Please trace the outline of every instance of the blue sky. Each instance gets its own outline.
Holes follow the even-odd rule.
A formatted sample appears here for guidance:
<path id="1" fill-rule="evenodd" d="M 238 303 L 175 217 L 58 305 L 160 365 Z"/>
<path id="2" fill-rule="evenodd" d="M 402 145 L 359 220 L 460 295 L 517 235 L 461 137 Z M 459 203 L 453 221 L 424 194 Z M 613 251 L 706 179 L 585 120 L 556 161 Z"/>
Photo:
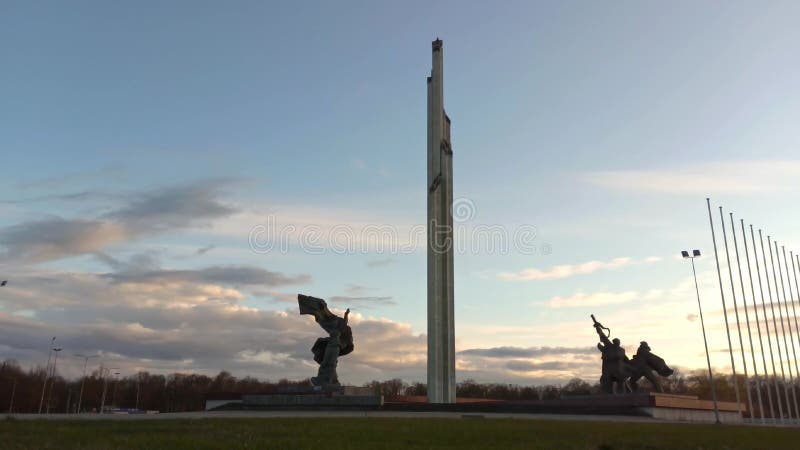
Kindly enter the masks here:
<path id="1" fill-rule="evenodd" d="M 51 334 L 77 352 L 96 352 L 128 369 L 219 371 L 273 378 L 306 376 L 315 370 L 304 351 L 320 330 L 295 315 L 291 295 L 302 292 L 328 298 L 335 307 L 354 309 L 357 350 L 342 363 L 342 375 L 358 383 L 374 378 L 424 379 L 425 255 L 421 248 L 399 255 L 368 251 L 337 255 L 326 241 L 320 256 L 302 250 L 297 237 L 315 225 L 322 234 L 385 224 L 404 236 L 425 220 L 425 79 L 430 69 L 430 40 L 445 40 L 445 105 L 453 124 L 455 194 L 470 210 L 463 231 L 496 224 L 508 233 L 535 226 L 534 253 L 472 249 L 456 255 L 456 313 L 459 378 L 530 383 L 600 375 L 589 314 L 594 313 L 633 349 L 642 338 L 671 364 L 689 369 L 703 367 L 702 345 L 689 267 L 674 256 L 684 248 L 702 248 L 698 269 L 712 329 L 723 321 L 705 206 L 706 196 L 777 237 L 788 249 L 800 249 L 791 203 L 800 188 L 796 117 L 800 114 L 798 5 L 791 2 L 670 2 L 505 2 L 499 5 L 462 2 L 302 2 L 298 4 L 177 2 L 100 2 L 4 2 L 0 7 L 0 143 L 5 171 L 0 183 L 0 278 L 12 280 L 0 294 L 0 316 L 9 335 L 0 340 L 1 353 L 31 364 L 42 363 Z M 287 251 L 255 252 L 249 243 L 254 227 L 272 223 L 279 229 L 295 226 Z M 724 330 L 711 331 L 712 349 L 726 346 Z M 716 350 L 711 361 L 724 370 L 729 356 Z M 520 348 L 514 357 L 491 349 Z M 510 370 L 523 360 L 532 370 Z"/>

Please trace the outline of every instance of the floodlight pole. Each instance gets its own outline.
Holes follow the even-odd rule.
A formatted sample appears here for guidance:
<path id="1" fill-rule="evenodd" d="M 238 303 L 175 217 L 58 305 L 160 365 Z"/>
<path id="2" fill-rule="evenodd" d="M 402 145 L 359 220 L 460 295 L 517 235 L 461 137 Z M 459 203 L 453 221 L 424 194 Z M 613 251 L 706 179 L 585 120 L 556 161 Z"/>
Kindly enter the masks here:
<path id="1" fill-rule="evenodd" d="M 107 387 L 106 369 L 101 366 L 100 373 L 103 380 L 103 387 L 101 397 L 101 402 L 99 414 L 104 414 L 105 399 L 106 395 Z"/>
<path id="2" fill-rule="evenodd" d="M 135 409 L 138 411 L 140 392 L 140 386 L 141 378 L 140 373 L 137 373 L 137 385 L 136 398 Z"/>
<path id="3" fill-rule="evenodd" d="M 715 385 L 711 366 L 709 353 L 702 309 L 700 298 L 695 266 L 694 259 L 697 256 L 685 256 L 692 261 L 691 262 L 696 290 L 697 299 L 703 337 L 707 362 L 710 383 L 714 408 L 715 420 L 715 424 L 721 424 L 719 415 L 718 404 Z"/>
<path id="4" fill-rule="evenodd" d="M 9 414 L 13 414 L 13 407 L 17 380 L 14 378 L 13 380 L 11 396 L 9 407 Z"/>
<path id="5" fill-rule="evenodd" d="M 89 358 L 99 357 L 99 355 L 94 355 L 88 356 L 80 354 L 77 354 L 74 356 L 84 358 L 83 374 L 77 408 L 77 413 L 79 414 L 81 410 L 82 398 L 82 393 L 83 393 L 86 376 L 86 371 Z"/>
<path id="6" fill-rule="evenodd" d="M 57 364 L 58 356 L 62 348 L 54 348 L 53 350 L 55 353 L 54 363 L 52 369 L 52 373 L 51 377 L 55 383 L 56 368 Z M 51 383 L 51 388 L 47 396 L 47 401 L 48 399 L 46 410 L 46 414 L 49 414 L 50 407 L 53 388 L 53 383 Z"/>
<path id="7" fill-rule="evenodd" d="M 117 370 L 120 368 L 107 368 L 103 369 L 101 365 L 101 374 L 103 377 L 103 388 L 101 400 L 101 405 L 100 414 L 104 414 L 105 398 L 106 400 L 107 391 L 108 377 L 104 374 L 107 372 L 110 376 L 111 370 Z"/>
<path id="8" fill-rule="evenodd" d="M 119 371 L 114 373 L 114 377 L 112 380 L 113 386 L 111 399 L 111 403 L 113 407 L 117 407 L 117 406 L 115 402 L 116 398 L 116 394 L 118 387 L 119 383 L 118 380 L 118 376 L 120 375 Z"/>
<path id="9" fill-rule="evenodd" d="M 50 363 L 54 346 L 54 343 L 57 337 L 52 337 L 48 355 L 47 365 L 45 371 L 45 378 L 40 399 L 40 403 L 38 411 L 38 414 L 41 414 L 44 400 L 44 397 L 46 389 L 49 376 L 50 367 Z"/>

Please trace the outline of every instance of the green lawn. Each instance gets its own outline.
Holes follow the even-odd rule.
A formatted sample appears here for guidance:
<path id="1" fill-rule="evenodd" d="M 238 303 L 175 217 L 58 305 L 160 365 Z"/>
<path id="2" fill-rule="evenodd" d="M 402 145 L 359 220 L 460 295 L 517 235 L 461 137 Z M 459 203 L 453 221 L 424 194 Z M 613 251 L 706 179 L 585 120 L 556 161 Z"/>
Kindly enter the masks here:
<path id="1" fill-rule="evenodd" d="M 589 449 L 795 449 L 799 446 L 800 433 L 797 429 L 702 425 L 621 423 L 541 420 L 348 418 L 282 419 L 259 419 L 140 420 L 134 421 L 43 421 L 0 420 L 0 449 L 46 449 L 77 448 L 100 449 L 158 449 L 248 448 L 333 449 L 352 448 L 359 449 L 462 448 Z"/>

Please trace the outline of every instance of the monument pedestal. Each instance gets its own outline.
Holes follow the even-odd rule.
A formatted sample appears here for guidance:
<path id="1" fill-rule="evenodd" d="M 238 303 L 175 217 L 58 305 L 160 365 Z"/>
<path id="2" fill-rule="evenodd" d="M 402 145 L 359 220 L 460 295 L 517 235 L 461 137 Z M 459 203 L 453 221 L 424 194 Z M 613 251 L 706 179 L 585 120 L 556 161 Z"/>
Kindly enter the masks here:
<path id="1" fill-rule="evenodd" d="M 657 419 L 696 422 L 715 422 L 715 417 L 713 400 L 700 400 L 697 396 L 652 392 L 639 393 L 620 395 L 602 395 L 569 396 L 556 400 L 541 402 L 554 408 L 596 414 L 613 414 L 649 416 Z M 724 423 L 743 423 L 743 418 L 735 402 L 719 401 L 718 406 L 720 421 Z M 746 405 L 742 404 L 741 411 L 746 412 Z"/>
<path id="2" fill-rule="evenodd" d="M 383 405 L 382 410 L 393 411 L 484 413 L 525 414 L 611 415 L 651 417 L 656 419 L 695 422 L 715 422 L 713 402 L 709 400 L 701 400 L 694 396 L 641 392 L 641 393 L 621 395 L 589 395 L 567 396 L 556 399 L 528 401 L 510 401 L 479 399 L 459 399 L 458 404 L 437 404 L 424 402 L 424 398 L 403 398 L 391 399 Z M 721 423 L 742 423 L 743 419 L 735 402 L 718 402 Z M 746 411 L 746 406 L 741 404 L 742 411 Z"/>
<path id="3" fill-rule="evenodd" d="M 701 400 L 695 396 L 679 395 L 659 393 L 651 393 L 649 405 L 640 408 L 647 415 L 657 419 L 696 422 L 715 422 L 714 402 L 710 400 Z M 743 423 L 743 416 L 739 414 L 736 402 L 724 402 L 718 402 L 718 410 L 721 423 Z M 748 410 L 743 403 L 740 408 L 744 413 Z"/>
<path id="4" fill-rule="evenodd" d="M 292 409 L 301 410 L 308 409 L 312 410 L 317 409 L 379 409 L 383 404 L 383 396 L 375 395 L 370 388 L 347 386 L 341 386 L 321 388 L 308 386 L 310 387 L 284 389 L 274 393 L 252 394 L 244 394 L 237 397 L 206 399 L 206 410 L 271 410 Z"/>

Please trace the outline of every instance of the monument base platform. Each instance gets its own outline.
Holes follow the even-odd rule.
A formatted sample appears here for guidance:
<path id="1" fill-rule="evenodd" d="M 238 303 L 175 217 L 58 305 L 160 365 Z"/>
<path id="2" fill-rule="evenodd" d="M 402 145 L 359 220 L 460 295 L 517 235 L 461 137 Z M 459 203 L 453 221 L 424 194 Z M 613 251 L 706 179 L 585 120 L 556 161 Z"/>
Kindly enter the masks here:
<path id="1" fill-rule="evenodd" d="M 374 394 L 371 389 L 346 386 L 327 391 L 309 388 L 294 388 L 280 392 L 257 394 L 221 394 L 206 399 L 206 410 L 373 410 L 405 412 L 448 412 L 474 414 L 488 413 L 525 414 L 613 415 L 651 417 L 655 419 L 691 422 L 715 422 L 713 401 L 701 400 L 694 396 L 657 393 L 643 393 L 620 395 L 592 395 L 563 397 L 558 399 L 535 401 L 511 401 L 458 398 L 455 404 L 443 404 L 427 403 L 426 397 L 403 397 L 391 398 L 384 402 L 383 397 Z M 724 423 L 743 423 L 743 418 L 735 402 L 718 402 L 720 421 Z M 743 403 L 740 410 L 747 411 Z"/>
<path id="2" fill-rule="evenodd" d="M 368 388 L 349 386 L 330 386 L 323 388 L 309 386 L 308 388 L 292 388 L 270 393 L 256 394 L 223 394 L 206 399 L 206 410 L 239 410 L 302 409 L 379 409 L 383 404 L 383 397 L 375 394 Z"/>
<path id="3" fill-rule="evenodd" d="M 638 393 L 622 395 L 592 395 L 563 397 L 558 399 L 535 401 L 491 401 L 484 399 L 476 399 L 473 403 L 464 398 L 453 404 L 430 404 L 423 401 L 408 398 L 390 399 L 383 406 L 382 410 L 480 413 L 560 414 L 613 415 L 640 416 L 664 420 L 699 422 L 715 422 L 713 402 L 692 396 L 658 393 Z M 742 423 L 743 420 L 735 402 L 718 402 L 720 421 L 724 423 Z M 742 411 L 746 411 L 745 405 L 741 405 Z"/>

